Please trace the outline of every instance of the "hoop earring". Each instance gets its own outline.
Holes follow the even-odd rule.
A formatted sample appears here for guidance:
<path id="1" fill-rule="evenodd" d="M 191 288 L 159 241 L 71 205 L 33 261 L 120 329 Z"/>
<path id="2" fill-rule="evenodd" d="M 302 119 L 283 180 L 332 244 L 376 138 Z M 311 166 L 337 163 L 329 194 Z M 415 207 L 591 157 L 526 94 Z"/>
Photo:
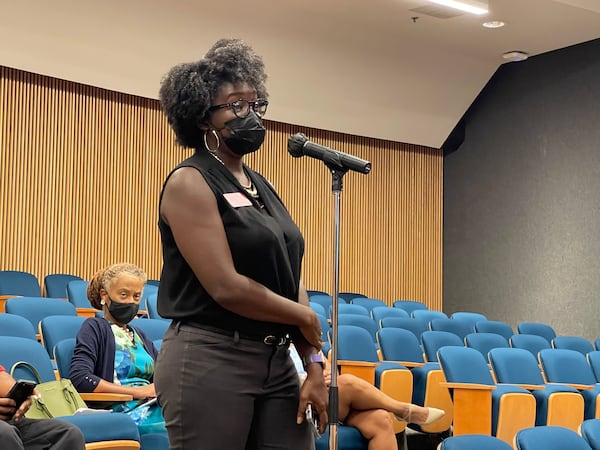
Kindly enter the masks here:
<path id="1" fill-rule="evenodd" d="M 220 146 L 220 140 L 216 130 L 212 129 L 210 131 L 212 133 L 216 140 L 217 146 L 215 150 L 212 150 L 209 146 L 208 142 L 207 141 L 207 134 L 210 130 L 205 130 L 203 137 L 205 147 L 210 153 L 215 154 L 218 149 Z"/>

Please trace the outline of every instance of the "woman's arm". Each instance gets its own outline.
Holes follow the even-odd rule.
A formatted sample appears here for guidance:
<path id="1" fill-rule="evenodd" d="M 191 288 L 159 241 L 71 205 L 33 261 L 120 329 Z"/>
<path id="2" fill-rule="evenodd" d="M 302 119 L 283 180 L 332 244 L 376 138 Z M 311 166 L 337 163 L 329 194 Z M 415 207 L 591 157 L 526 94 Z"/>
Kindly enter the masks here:
<path id="1" fill-rule="evenodd" d="M 191 268 L 211 297 L 224 308 L 242 316 L 252 319 L 293 325 L 298 327 L 311 344 L 317 346 L 320 341 L 320 326 L 316 314 L 306 305 L 301 305 L 276 294 L 264 286 L 241 274 L 236 271 L 214 194 L 199 171 L 189 167 L 183 167 L 174 172 L 166 183 L 160 207 L 161 216 L 171 227 L 177 246 Z"/>
<path id="2" fill-rule="evenodd" d="M 302 386 L 297 417 L 299 424 L 304 418 L 304 414 L 308 404 L 311 403 L 319 417 L 320 423 L 320 433 L 324 432 L 328 422 L 328 403 L 329 397 L 324 375 L 324 369 L 322 365 L 318 363 L 312 363 L 304 366 L 307 373 L 306 378 Z M 306 359 L 309 355 L 320 353 L 321 343 L 319 337 L 319 346 L 316 347 L 310 343 L 301 335 L 298 332 L 293 338 L 295 347 L 302 358 Z M 305 288 L 302 282 L 300 282 L 298 303 L 309 307 L 309 299 Z"/>

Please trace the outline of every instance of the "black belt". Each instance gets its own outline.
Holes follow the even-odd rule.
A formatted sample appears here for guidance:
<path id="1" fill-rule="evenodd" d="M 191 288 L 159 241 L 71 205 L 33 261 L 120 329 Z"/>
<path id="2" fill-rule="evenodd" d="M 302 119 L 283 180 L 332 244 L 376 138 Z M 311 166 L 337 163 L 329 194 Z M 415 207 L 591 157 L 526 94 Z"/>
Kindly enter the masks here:
<path id="1" fill-rule="evenodd" d="M 237 336 L 241 339 L 245 339 L 264 343 L 266 345 L 282 346 L 287 344 L 291 341 L 287 333 L 283 335 L 279 333 L 269 334 L 250 334 L 235 330 L 228 330 L 201 323 L 190 321 L 180 322 L 185 325 L 187 325 L 226 336 L 233 337 Z"/>

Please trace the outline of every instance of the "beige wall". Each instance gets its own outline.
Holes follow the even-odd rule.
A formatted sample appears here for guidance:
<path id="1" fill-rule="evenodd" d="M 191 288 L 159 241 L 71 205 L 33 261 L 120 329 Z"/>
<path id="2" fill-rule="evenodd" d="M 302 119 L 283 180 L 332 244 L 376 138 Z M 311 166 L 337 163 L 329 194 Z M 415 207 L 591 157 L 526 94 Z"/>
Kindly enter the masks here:
<path id="1" fill-rule="evenodd" d="M 143 266 L 151 278 L 159 278 L 161 263 L 160 241 L 156 224 L 158 198 L 163 179 L 172 167 L 192 152 L 178 147 L 156 101 L 33 74 L 0 66 L 0 268 L 33 272 L 41 282 L 47 273 L 66 272 L 89 278 L 97 270 L 110 263 L 126 260 Z M 301 130 L 315 141 L 372 161 L 373 171 L 368 175 L 349 173 L 344 178 L 344 189 L 341 196 L 341 248 L 340 290 L 359 292 L 391 302 L 399 297 L 425 301 L 433 308 L 441 309 L 442 275 L 442 154 L 435 149 L 330 132 L 267 121 L 267 140 L 260 152 L 250 156 L 246 162 L 267 177 L 276 187 L 304 234 L 307 243 L 303 279 L 308 288 L 331 291 L 333 254 L 333 199 L 330 174 L 322 163 L 308 158 L 294 159 L 287 152 L 287 137 Z"/>

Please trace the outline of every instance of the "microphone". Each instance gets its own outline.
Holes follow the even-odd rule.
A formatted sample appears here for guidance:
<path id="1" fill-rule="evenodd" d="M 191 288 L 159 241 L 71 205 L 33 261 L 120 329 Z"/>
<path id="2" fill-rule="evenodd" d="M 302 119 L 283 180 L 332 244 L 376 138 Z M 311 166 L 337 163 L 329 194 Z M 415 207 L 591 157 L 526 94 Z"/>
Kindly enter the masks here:
<path id="1" fill-rule="evenodd" d="M 300 157 L 305 155 L 322 161 L 331 169 L 342 169 L 356 171 L 367 175 L 371 169 L 371 163 L 367 161 L 343 152 L 332 149 L 312 142 L 302 133 L 296 133 L 288 139 L 288 152 L 294 157 Z"/>

